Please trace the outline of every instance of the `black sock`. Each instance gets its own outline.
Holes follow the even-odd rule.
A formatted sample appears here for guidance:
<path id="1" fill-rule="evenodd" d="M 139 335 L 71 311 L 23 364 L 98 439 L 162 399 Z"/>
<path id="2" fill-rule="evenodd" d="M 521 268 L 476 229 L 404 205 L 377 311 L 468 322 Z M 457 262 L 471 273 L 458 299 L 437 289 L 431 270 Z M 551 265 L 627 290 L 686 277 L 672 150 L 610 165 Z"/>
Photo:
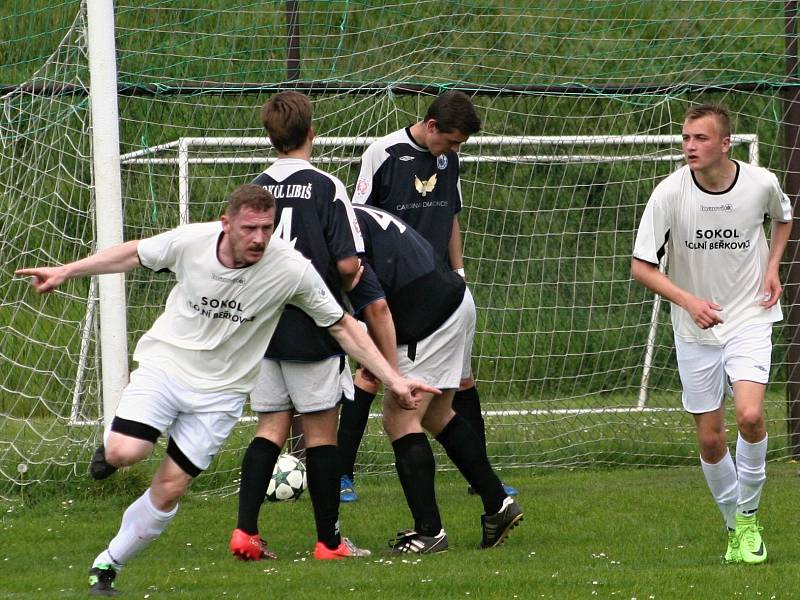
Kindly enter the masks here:
<path id="1" fill-rule="evenodd" d="M 418 533 L 429 536 L 436 536 L 442 528 L 441 520 L 436 500 L 434 480 L 435 474 L 435 462 L 434 455 L 426 434 L 422 433 L 412 433 L 395 440 L 392 444 L 394 451 L 396 468 L 406 499 L 414 520 L 414 528 Z"/>
<path id="2" fill-rule="evenodd" d="M 306 459 L 308 488 L 313 508 L 318 541 L 322 542 L 330 549 L 335 549 L 340 545 L 341 541 L 338 518 L 339 514 L 339 476 L 336 469 L 337 463 L 337 450 L 335 445 L 324 445 L 306 448 Z"/>
<path id="3" fill-rule="evenodd" d="M 260 508 L 264 501 L 274 467 L 281 450 L 274 442 L 261 437 L 255 437 L 251 442 L 246 451 L 242 462 L 237 527 L 250 535 L 258 533 L 258 519 Z"/>
<path id="4" fill-rule="evenodd" d="M 506 496 L 502 484 L 489 463 L 485 448 L 480 442 L 474 431 L 462 416 L 456 414 L 436 438 L 443 446 L 448 456 L 469 483 L 482 499 L 485 514 L 490 515 L 499 511 Z"/>
<path id="5" fill-rule="evenodd" d="M 485 423 L 482 414 L 479 396 L 476 386 L 467 389 L 457 391 L 454 396 L 452 404 L 453 410 L 467 421 L 477 434 L 482 445 L 486 447 Z"/>
<path id="6" fill-rule="evenodd" d="M 353 403 L 346 401 L 342 403 L 337 440 L 339 460 L 339 474 L 353 477 L 357 453 L 367 425 L 370 408 L 376 394 L 368 392 L 356 386 Z"/>

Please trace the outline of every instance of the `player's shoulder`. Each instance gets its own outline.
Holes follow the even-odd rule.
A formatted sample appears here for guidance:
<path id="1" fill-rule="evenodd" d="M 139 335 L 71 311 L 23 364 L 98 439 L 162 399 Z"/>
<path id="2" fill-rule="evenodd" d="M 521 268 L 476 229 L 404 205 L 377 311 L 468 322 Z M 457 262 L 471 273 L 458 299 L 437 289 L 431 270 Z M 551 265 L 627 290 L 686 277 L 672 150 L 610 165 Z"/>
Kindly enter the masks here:
<path id="1" fill-rule="evenodd" d="M 219 235 L 222 230 L 222 225 L 220 221 L 210 221 L 212 222 L 191 223 L 178 226 L 171 231 L 174 243 L 179 243 L 190 244 L 196 242 L 201 243 L 205 243 L 208 238 L 212 238 Z"/>
<path id="2" fill-rule="evenodd" d="M 651 195 L 650 202 L 668 202 L 672 200 L 682 193 L 686 184 L 692 181 L 692 176 L 688 165 L 683 165 L 665 177 L 657 183 Z"/>
<path id="3" fill-rule="evenodd" d="M 770 170 L 764 167 L 741 161 L 737 161 L 740 169 L 740 177 L 746 177 L 754 181 L 759 184 L 766 186 L 773 186 L 777 181 L 777 176 Z"/>
<path id="4" fill-rule="evenodd" d="M 346 188 L 344 184 L 338 177 L 315 166 L 311 166 L 309 177 L 314 178 L 315 183 L 333 192 L 335 196 L 330 199 L 332 200 L 347 196 Z"/>
<path id="5" fill-rule="evenodd" d="M 406 129 L 400 129 L 378 138 L 369 145 L 365 154 L 369 153 L 375 157 L 383 157 L 384 159 L 406 148 L 413 147 L 413 143 L 407 133 Z"/>

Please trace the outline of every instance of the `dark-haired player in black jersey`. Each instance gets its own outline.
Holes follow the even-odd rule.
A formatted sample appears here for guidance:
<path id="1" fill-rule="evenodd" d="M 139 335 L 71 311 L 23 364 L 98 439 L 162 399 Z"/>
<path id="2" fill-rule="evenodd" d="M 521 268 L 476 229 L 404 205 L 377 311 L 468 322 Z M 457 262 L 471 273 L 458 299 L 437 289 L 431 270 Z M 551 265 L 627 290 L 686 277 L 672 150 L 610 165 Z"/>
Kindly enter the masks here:
<path id="1" fill-rule="evenodd" d="M 369 551 L 359 549 L 339 532 L 339 480 L 337 466 L 336 434 L 339 404 L 343 396 L 352 399 L 352 378 L 342 349 L 326 330 L 318 327 L 305 313 L 290 305 L 284 311 L 261 365 L 259 379 L 251 395 L 251 408 L 259 414 L 257 431 L 243 458 L 237 527 L 230 542 L 230 549 L 238 558 L 256 560 L 275 557 L 260 538 L 257 524 L 259 513 L 274 466 L 288 435 L 295 411 L 301 415 L 306 451 L 307 479 L 314 512 L 318 539 L 314 553 L 316 559 L 336 559 L 369 555 Z M 266 188 L 276 198 L 277 210 L 275 236 L 284 239 L 311 261 L 337 299 L 342 302 L 341 288 L 351 286 L 360 268 L 360 261 L 356 255 L 363 250 L 363 244 L 344 185 L 338 179 L 315 168 L 309 163 L 313 140 L 311 103 L 304 94 L 288 91 L 273 96 L 261 109 L 262 122 L 278 155 L 278 160 L 252 182 Z"/>
<path id="2" fill-rule="evenodd" d="M 353 205 L 362 204 L 379 207 L 401 218 L 423 236 L 432 246 L 437 257 L 464 278 L 464 266 L 458 214 L 462 208 L 458 151 L 461 143 L 480 130 L 481 122 L 469 97 L 462 92 L 450 91 L 440 95 L 431 103 L 423 120 L 409 127 L 397 131 L 375 141 L 363 154 L 360 173 L 353 198 Z M 365 429 L 370 407 L 378 387 L 357 375 L 354 402 L 343 407 L 339 425 L 338 442 L 340 456 L 341 498 L 345 502 L 357 500 L 353 478 L 357 452 Z M 477 389 L 470 369 L 462 381 L 453 401 L 454 410 L 466 419 L 486 445 L 485 427 Z M 513 496 L 518 490 L 505 484 L 506 493 Z"/>
<path id="3" fill-rule="evenodd" d="M 490 465 L 484 444 L 467 421 L 452 410 L 452 399 L 461 379 L 468 373 L 475 325 L 475 305 L 463 279 L 443 264 L 428 242 L 412 228 L 394 215 L 373 207 L 354 205 L 354 209 L 365 244 L 365 266 L 358 285 L 348 294 L 356 315 L 365 321 L 376 344 L 398 371 L 442 390 L 439 395 L 425 394 L 418 404 L 409 403 L 387 391 L 384 395 L 383 412 L 384 427 L 392 443 L 398 475 L 414 520 L 413 529 L 403 531 L 389 544 L 396 553 L 427 553 L 447 550 L 448 544 L 436 500 L 434 483 L 435 465 L 433 453 L 424 429 L 435 436 L 450 458 L 481 498 L 484 506 L 481 549 L 498 546 L 523 517 L 521 509 L 506 492 Z M 393 323 L 395 340 L 377 337 L 374 332 L 392 332 Z"/>

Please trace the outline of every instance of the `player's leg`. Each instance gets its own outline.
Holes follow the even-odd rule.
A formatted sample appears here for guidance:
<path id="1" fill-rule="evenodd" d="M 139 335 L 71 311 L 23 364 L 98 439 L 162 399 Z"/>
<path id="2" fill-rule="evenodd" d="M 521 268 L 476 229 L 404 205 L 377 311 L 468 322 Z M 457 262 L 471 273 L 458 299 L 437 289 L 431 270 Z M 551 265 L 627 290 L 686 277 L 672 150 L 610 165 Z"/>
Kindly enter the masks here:
<path id="1" fill-rule="evenodd" d="M 275 465 L 289 433 L 294 412 L 279 361 L 264 359 L 260 363 L 258 380 L 250 398 L 252 410 L 258 414 L 258 423 L 255 436 L 246 450 L 242 462 L 238 504 L 237 525 L 232 534 L 229 546 L 232 553 L 241 560 L 256 560 L 276 558 L 259 534 L 258 519 Z"/>
<path id="2" fill-rule="evenodd" d="M 474 318 L 465 325 L 465 343 L 462 358 L 462 371 L 458 389 L 453 397 L 452 406 L 453 410 L 468 422 L 477 434 L 485 450 L 487 442 L 483 415 L 477 387 L 473 377 L 471 365 L 473 344 L 475 332 L 475 322 Z M 503 483 L 504 493 L 509 496 L 517 496 L 518 490 L 512 486 Z M 464 292 L 469 295 L 469 301 L 474 307 L 474 302 L 468 289 Z M 470 485 L 468 492 L 472 494 L 477 493 L 476 489 Z"/>
<path id="3" fill-rule="evenodd" d="M 732 382 L 738 430 L 736 449 L 736 464 L 739 482 L 739 495 L 737 504 L 736 529 L 739 538 L 742 560 L 749 564 L 761 564 L 767 559 L 767 551 L 762 539 L 757 519 L 757 513 L 766 476 L 766 462 L 768 439 L 764 416 L 764 401 L 771 361 L 771 324 L 754 324 L 739 330 L 725 346 L 726 361 L 725 368 Z"/>
<path id="4" fill-rule="evenodd" d="M 358 548 L 339 532 L 339 490 L 338 457 L 336 445 L 339 404 L 343 397 L 352 398 L 352 379 L 344 356 L 311 363 L 300 363 L 282 362 L 284 377 L 295 409 L 301 416 L 306 456 L 307 481 L 314 514 L 317 536 L 314 553 L 316 559 L 326 560 L 368 556 L 370 551 Z"/>
<path id="5" fill-rule="evenodd" d="M 742 560 L 749 564 L 760 564 L 766 560 L 767 552 L 761 536 L 761 528 L 758 524 L 757 513 L 763 488 L 766 478 L 766 460 L 768 440 L 763 415 L 763 404 L 765 392 L 765 385 L 749 381 L 738 381 L 733 384 L 736 407 L 737 424 L 739 429 L 736 447 L 736 466 L 738 475 L 739 487 L 736 516 L 736 532 L 739 539 Z"/>
<path id="6" fill-rule="evenodd" d="M 476 492 L 480 495 L 484 508 L 484 514 L 481 519 L 483 535 L 480 548 L 489 548 L 499 546 L 523 518 L 522 510 L 505 491 L 501 482 L 490 465 L 485 447 L 471 426 L 451 409 L 452 390 L 433 399 L 421 423 L 442 445 L 448 456 Z"/>
<path id="7" fill-rule="evenodd" d="M 358 450 L 366 428 L 372 403 L 379 389 L 379 385 L 362 377 L 360 367 L 356 372 L 353 401 L 342 404 L 338 427 L 337 440 L 339 462 L 338 469 L 340 476 L 340 502 L 353 502 L 358 500 L 354 482 L 354 469 Z"/>
<path id="8" fill-rule="evenodd" d="M 89 584 L 93 595 L 111 595 L 115 593 L 114 582 L 116 575 L 126 564 L 161 534 L 177 513 L 179 499 L 190 485 L 192 478 L 167 455 L 152 480 L 151 486 L 125 510 L 118 532 L 110 541 L 108 547 L 97 556 L 90 570 Z"/>
<path id="9" fill-rule="evenodd" d="M 738 539 L 735 535 L 735 515 L 739 484 L 734 463 L 727 446 L 724 416 L 725 376 L 722 347 L 685 342 L 676 337 L 675 343 L 679 372 L 683 388 L 682 401 L 685 410 L 692 415 L 695 421 L 702 470 L 710 492 L 722 515 L 726 527 L 728 540 L 725 555 L 725 562 L 740 562 Z"/>
<path id="10" fill-rule="evenodd" d="M 448 540 L 443 528 L 435 492 L 435 461 L 432 449 L 421 425 L 421 419 L 432 399 L 432 394 L 424 394 L 417 408 L 413 410 L 407 410 L 400 407 L 391 393 L 385 389 L 383 403 L 383 424 L 392 444 L 395 456 L 395 465 L 403 491 L 414 521 L 414 528 L 399 532 L 396 539 L 390 542 L 393 552 L 402 553 L 429 553 L 447 550 Z"/>
<path id="11" fill-rule="evenodd" d="M 162 394 L 158 402 L 147 402 L 146 396 L 125 392 L 118 411 L 118 418 L 122 415 L 128 417 L 136 415 L 143 421 L 148 421 L 151 429 L 164 431 L 169 424 L 158 421 L 173 412 L 165 459 L 154 476 L 149 489 L 126 510 L 119 530 L 106 549 L 97 556 L 90 571 L 90 585 L 95 594 L 104 595 L 113 584 L 114 576 L 119 569 L 160 535 L 177 512 L 179 500 L 191 483 L 209 464 L 230 433 L 241 415 L 244 399 L 243 395 L 224 392 L 204 393 L 195 391 L 172 379 L 165 373 L 160 373 Z M 210 412 L 181 412 L 192 406 L 205 406 Z"/>

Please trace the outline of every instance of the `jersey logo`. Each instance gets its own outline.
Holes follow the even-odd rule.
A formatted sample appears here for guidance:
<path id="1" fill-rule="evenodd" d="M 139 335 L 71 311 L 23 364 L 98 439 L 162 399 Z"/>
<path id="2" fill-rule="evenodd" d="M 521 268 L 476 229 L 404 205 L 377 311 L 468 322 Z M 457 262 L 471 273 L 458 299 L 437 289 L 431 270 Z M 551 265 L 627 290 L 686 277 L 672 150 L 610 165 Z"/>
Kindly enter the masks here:
<path id="1" fill-rule="evenodd" d="M 367 179 L 363 178 L 359 178 L 357 182 L 356 188 L 356 192 L 360 194 L 365 194 L 369 187 L 369 183 Z"/>
<path id="2" fill-rule="evenodd" d="M 437 156 L 437 167 L 439 170 L 443 170 L 447 168 L 448 164 L 448 160 L 447 156 L 443 154 L 444 155 L 441 155 Z"/>
<path id="3" fill-rule="evenodd" d="M 406 155 L 404 155 L 399 157 L 399 160 L 405 162 L 412 161 L 415 159 L 414 156 Z"/>
<path id="4" fill-rule="evenodd" d="M 429 192 L 433 192 L 437 182 L 437 177 L 435 173 L 427 180 L 421 180 L 415 175 L 415 188 L 418 193 L 420 193 L 424 198 Z"/>
<path id="5" fill-rule="evenodd" d="M 700 212 L 731 212 L 735 209 L 732 203 L 726 203 L 728 204 L 716 205 L 711 205 L 709 206 L 700 204 Z"/>

